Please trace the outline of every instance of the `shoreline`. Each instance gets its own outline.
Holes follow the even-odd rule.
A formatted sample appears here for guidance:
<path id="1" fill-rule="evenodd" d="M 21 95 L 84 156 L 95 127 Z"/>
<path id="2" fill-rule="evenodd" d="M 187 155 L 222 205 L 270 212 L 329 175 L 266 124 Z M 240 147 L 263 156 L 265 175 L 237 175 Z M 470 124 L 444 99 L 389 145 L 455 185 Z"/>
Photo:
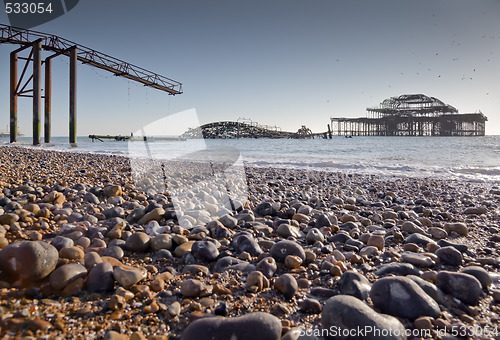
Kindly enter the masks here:
<path id="1" fill-rule="evenodd" d="M 346 299 L 347 310 L 359 301 L 368 314 L 355 320 L 358 326 L 377 319 L 379 324 L 407 330 L 426 329 L 441 337 L 439 330 L 473 326 L 492 327 L 500 322 L 500 228 L 499 223 L 500 189 L 492 184 L 432 178 L 391 178 L 312 170 L 245 167 L 245 181 L 248 200 L 234 199 L 227 201 L 217 182 L 227 169 L 211 169 L 206 177 L 202 167 L 191 169 L 192 163 L 180 164 L 173 179 L 180 191 L 169 196 L 153 191 L 156 179 L 172 181 L 171 174 L 156 173 L 142 181 L 147 191 L 138 190 L 131 173 L 130 159 L 124 156 L 0 146 L 0 237 L 0 260 L 11 259 L 0 263 L 0 335 L 69 336 L 80 334 L 86 338 L 124 335 L 177 339 L 190 327 L 182 339 L 193 339 L 194 328 L 203 333 L 205 316 L 224 316 L 222 323 L 233 320 L 241 331 L 253 324 L 242 316 L 252 317 L 254 312 L 264 312 L 260 331 L 278 332 L 288 339 L 296 339 L 300 329 L 317 330 L 322 326 L 339 326 L 332 316 L 339 311 L 329 297 L 359 296 L 356 302 Z M 32 269 L 9 267 L 9 261 L 26 261 L 12 247 L 24 240 L 31 244 L 51 244 L 46 261 L 53 264 L 49 269 L 33 259 L 25 264 Z M 460 292 L 442 272 L 454 278 L 467 280 L 468 288 L 479 283 L 479 291 Z M 404 290 L 409 300 L 401 304 L 400 297 L 384 291 L 379 282 Z M 240 172 L 224 181 L 225 189 L 242 185 Z M 377 300 L 378 292 L 384 292 L 384 301 Z M 171 200 L 180 197 L 177 207 Z M 395 310 L 390 303 L 404 307 Z M 190 192 L 182 197 L 181 190 Z"/>

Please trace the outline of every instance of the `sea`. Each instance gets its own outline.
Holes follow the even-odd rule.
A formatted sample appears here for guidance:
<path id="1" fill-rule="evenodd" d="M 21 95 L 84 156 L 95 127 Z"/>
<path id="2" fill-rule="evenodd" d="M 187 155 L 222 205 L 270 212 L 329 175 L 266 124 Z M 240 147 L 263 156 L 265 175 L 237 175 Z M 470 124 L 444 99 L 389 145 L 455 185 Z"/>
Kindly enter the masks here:
<path id="1" fill-rule="evenodd" d="M 44 144 L 35 148 L 68 152 L 79 152 L 116 155 L 135 158 L 151 157 L 172 159 L 193 155 L 191 159 L 198 157 L 203 158 L 199 152 L 205 150 L 216 150 L 220 153 L 227 154 L 227 161 L 239 159 L 247 166 L 262 167 L 271 167 L 338 172 L 349 174 L 362 174 L 386 177 L 421 177 L 455 179 L 477 182 L 486 182 L 496 185 L 500 185 L 500 136 L 465 137 L 360 137 L 346 138 L 342 136 L 335 136 L 331 139 L 203 139 L 181 141 L 139 141 L 127 142 L 110 140 L 92 142 L 88 137 L 78 137 L 76 147 L 69 146 L 68 137 L 54 137 L 51 144 Z M 31 148 L 31 137 L 22 137 L 17 144 Z M 7 138 L 0 138 L 0 145 L 9 145 Z"/>

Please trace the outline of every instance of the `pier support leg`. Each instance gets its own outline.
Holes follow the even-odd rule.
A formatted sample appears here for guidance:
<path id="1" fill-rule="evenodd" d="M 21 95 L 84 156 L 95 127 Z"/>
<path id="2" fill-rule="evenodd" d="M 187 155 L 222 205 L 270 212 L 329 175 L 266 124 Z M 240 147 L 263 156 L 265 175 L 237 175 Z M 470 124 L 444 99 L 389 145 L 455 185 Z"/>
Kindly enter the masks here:
<path id="1" fill-rule="evenodd" d="M 70 144 L 76 146 L 76 130 L 77 98 L 76 94 L 77 88 L 77 48 L 72 46 L 70 53 L 70 93 L 69 98 L 70 102 L 69 130 L 69 140 Z"/>
<path id="2" fill-rule="evenodd" d="M 40 109 L 41 96 L 41 41 L 39 40 L 33 43 L 33 145 L 39 145 L 41 141 L 40 140 L 40 136 L 41 128 L 40 124 L 41 120 L 41 107 Z"/>
<path id="3" fill-rule="evenodd" d="M 44 107 L 44 143 L 50 143 L 51 139 L 51 59 L 47 58 L 45 61 L 45 84 Z"/>
<path id="4" fill-rule="evenodd" d="M 10 55 L 10 143 L 13 143 L 17 141 L 17 96 L 16 92 L 17 84 L 17 68 L 18 58 L 17 53 L 12 52 Z"/>

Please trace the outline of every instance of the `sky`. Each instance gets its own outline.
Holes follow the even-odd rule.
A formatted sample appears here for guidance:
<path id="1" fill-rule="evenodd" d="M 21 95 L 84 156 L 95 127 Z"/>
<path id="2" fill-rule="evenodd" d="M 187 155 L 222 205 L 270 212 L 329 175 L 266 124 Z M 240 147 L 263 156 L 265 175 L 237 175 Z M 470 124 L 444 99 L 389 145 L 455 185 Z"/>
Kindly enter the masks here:
<path id="1" fill-rule="evenodd" d="M 481 111 L 487 116 L 486 134 L 500 134 L 500 0 L 436 0 L 405 1 L 397 0 L 303 0 L 212 0 L 146 0 L 81 0 L 75 8 L 57 19 L 33 28 L 37 31 L 54 34 L 183 83 L 184 94 L 173 96 L 83 64 L 78 64 L 78 135 L 99 134 L 127 134 L 166 116 L 194 108 L 201 123 L 248 118 L 261 124 L 276 125 L 286 131 L 296 131 L 304 124 L 315 132 L 325 131 L 331 117 L 366 117 L 366 108 L 376 106 L 386 98 L 407 94 L 420 93 L 435 97 L 465 113 Z M 64 56 L 53 60 L 53 103 L 52 112 L 53 136 L 68 136 L 69 59 Z M 0 44 L 0 131 L 5 130 L 9 115 L 9 53 L 17 46 L 8 44 Z M 19 103 L 19 128 L 26 135 L 31 135 L 32 99 L 20 98 Z M 0 4 L 0 23 L 8 24 L 8 18 Z"/>

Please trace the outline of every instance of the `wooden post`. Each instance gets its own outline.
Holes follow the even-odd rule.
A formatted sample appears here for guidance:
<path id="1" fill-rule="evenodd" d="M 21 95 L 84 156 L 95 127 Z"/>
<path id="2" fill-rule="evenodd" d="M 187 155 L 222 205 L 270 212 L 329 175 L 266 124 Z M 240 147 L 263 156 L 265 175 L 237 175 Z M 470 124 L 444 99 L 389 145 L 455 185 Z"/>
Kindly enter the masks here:
<path id="1" fill-rule="evenodd" d="M 46 58 L 45 63 L 45 85 L 44 108 L 44 143 L 50 143 L 51 139 L 51 58 Z"/>
<path id="2" fill-rule="evenodd" d="M 76 46 L 71 48 L 70 55 L 70 90 L 69 101 L 70 99 L 69 108 L 69 141 L 71 145 L 76 146 L 76 129 L 77 99 L 77 50 Z"/>
<path id="3" fill-rule="evenodd" d="M 10 55 L 10 143 L 13 143 L 17 141 L 17 95 L 16 91 L 17 85 L 17 66 L 18 60 L 17 53 L 13 52 Z"/>
<path id="4" fill-rule="evenodd" d="M 41 141 L 40 140 L 40 133 L 41 109 L 40 110 L 41 95 L 41 40 L 38 40 L 33 43 L 33 145 L 39 145 Z"/>

